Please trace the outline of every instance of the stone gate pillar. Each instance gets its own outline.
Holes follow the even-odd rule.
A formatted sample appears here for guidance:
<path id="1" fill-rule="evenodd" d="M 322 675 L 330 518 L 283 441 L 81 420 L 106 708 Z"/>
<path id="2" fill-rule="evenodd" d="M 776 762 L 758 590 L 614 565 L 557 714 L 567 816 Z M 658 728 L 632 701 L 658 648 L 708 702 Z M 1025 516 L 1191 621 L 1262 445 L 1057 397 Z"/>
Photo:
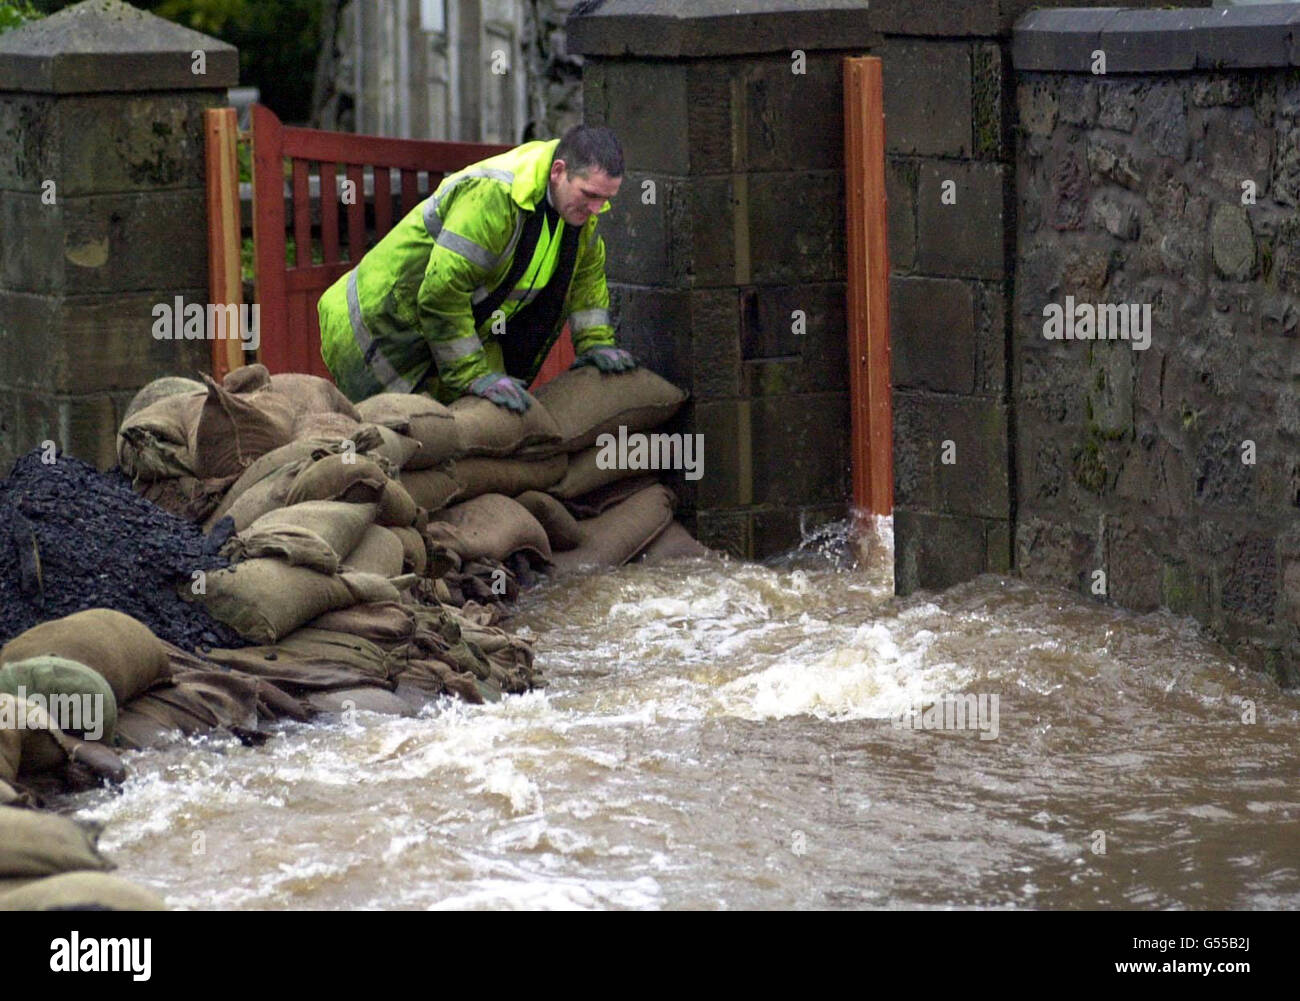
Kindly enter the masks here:
<path id="1" fill-rule="evenodd" d="M 134 391 L 154 377 L 210 370 L 208 341 L 155 340 L 153 307 L 182 295 L 186 302 L 208 302 L 203 110 L 225 104 L 227 88 L 237 83 L 237 51 L 231 46 L 115 0 L 88 0 L 0 36 L 0 475 L 6 475 L 14 457 L 47 440 L 102 468 L 115 464 L 115 430 Z"/>

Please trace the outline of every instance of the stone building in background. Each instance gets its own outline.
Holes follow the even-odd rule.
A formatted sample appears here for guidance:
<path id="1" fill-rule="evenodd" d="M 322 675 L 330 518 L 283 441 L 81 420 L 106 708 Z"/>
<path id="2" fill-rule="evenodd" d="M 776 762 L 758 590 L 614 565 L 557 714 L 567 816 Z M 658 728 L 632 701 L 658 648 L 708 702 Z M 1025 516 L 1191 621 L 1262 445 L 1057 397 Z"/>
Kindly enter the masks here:
<path id="1" fill-rule="evenodd" d="M 315 123 L 323 128 L 404 138 L 515 144 L 526 139 L 553 136 L 581 120 L 581 58 L 566 55 L 563 23 L 576 0 L 346 0 L 335 7 L 333 52 L 326 48 Z"/>

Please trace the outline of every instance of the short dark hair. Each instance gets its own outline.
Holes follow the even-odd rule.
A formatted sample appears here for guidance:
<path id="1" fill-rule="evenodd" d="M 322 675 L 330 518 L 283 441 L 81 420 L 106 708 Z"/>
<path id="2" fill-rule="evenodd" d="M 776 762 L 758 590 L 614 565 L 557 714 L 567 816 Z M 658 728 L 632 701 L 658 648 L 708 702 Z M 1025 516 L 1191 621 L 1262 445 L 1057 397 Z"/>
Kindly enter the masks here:
<path id="1" fill-rule="evenodd" d="M 597 167 L 612 178 L 621 178 L 624 172 L 623 152 L 613 130 L 606 127 L 597 127 L 580 124 L 572 127 L 564 133 L 555 151 L 554 159 L 564 160 L 567 171 L 585 176 L 593 167 Z"/>

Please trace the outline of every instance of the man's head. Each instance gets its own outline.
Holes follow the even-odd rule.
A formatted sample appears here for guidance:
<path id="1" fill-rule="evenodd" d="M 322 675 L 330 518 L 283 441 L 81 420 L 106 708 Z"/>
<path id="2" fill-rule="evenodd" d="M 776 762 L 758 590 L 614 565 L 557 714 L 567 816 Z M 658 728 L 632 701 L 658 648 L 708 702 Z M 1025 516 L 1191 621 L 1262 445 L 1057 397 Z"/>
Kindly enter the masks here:
<path id="1" fill-rule="evenodd" d="M 618 194 L 624 170 L 622 150 L 612 130 L 607 128 L 576 125 L 566 132 L 557 147 L 550 169 L 549 186 L 551 201 L 566 223 L 580 227 L 611 198 Z"/>

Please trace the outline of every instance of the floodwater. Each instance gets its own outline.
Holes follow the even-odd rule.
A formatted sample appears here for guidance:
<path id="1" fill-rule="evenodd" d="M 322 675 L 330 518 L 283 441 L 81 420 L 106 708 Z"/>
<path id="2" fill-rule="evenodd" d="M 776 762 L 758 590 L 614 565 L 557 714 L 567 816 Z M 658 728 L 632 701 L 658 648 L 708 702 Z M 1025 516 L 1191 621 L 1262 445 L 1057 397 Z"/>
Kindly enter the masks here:
<path id="1" fill-rule="evenodd" d="M 132 775 L 121 791 L 84 793 L 63 805 L 107 824 L 101 843 L 127 877 L 156 889 L 179 908 L 1300 908 L 1300 698 L 1237 664 L 1190 622 L 1165 613 L 1135 616 L 1072 595 L 990 575 L 942 594 L 893 598 L 887 521 L 880 540 L 853 565 L 832 533 L 767 566 L 713 558 L 550 582 L 529 593 L 509 626 L 534 639 L 549 688 L 484 707 L 441 703 L 414 720 L 370 716 L 324 726 L 290 725 L 261 748 L 208 740 L 127 756 Z"/>

